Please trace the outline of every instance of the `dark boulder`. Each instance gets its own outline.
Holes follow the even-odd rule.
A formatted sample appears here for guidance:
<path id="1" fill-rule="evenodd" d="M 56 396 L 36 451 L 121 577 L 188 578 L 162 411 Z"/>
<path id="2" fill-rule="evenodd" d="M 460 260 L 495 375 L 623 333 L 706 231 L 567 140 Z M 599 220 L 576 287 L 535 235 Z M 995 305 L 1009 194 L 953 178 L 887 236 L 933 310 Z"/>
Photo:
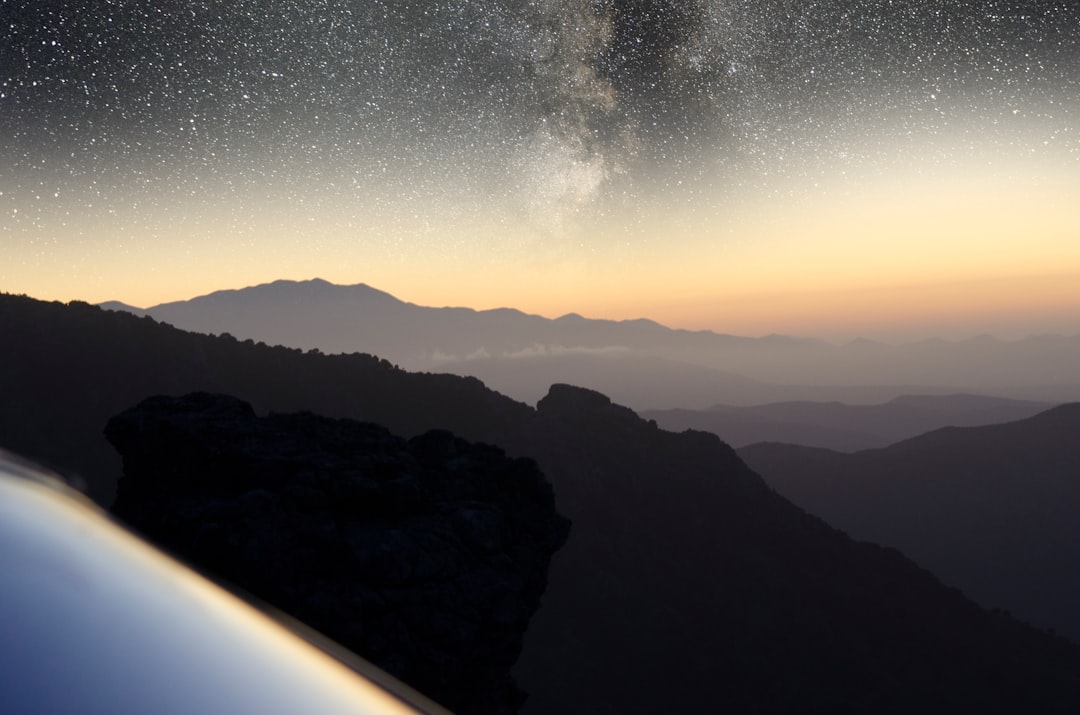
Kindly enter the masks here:
<path id="1" fill-rule="evenodd" d="M 523 634 L 545 588 L 550 557 L 565 541 L 569 523 L 555 512 L 553 490 L 531 460 L 507 458 L 497 447 L 468 443 L 444 431 L 432 431 L 407 441 L 376 425 L 303 413 L 257 417 L 249 405 L 230 397 L 200 393 L 178 398 L 154 397 L 110 420 L 105 434 L 123 456 L 124 468 L 114 512 L 122 520 L 195 565 L 256 595 L 336 640 L 459 713 L 511 713 L 524 698 L 508 674 L 521 649 Z"/>

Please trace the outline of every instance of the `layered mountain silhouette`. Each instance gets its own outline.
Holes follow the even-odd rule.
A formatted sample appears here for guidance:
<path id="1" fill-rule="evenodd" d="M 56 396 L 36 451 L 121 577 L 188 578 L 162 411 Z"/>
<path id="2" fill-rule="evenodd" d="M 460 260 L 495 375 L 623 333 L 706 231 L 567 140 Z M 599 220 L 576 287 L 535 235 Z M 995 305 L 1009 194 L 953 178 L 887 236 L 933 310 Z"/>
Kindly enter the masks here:
<path id="1" fill-rule="evenodd" d="M 1053 628 L 1080 642 L 1080 569 L 1080 407 L 1078 403 L 1062 405 L 1023 420 L 991 426 L 940 429 L 890 446 L 851 454 L 780 444 L 756 444 L 740 449 L 740 455 L 783 495 L 856 537 L 894 546 L 985 606 L 1003 608 L 1040 627 Z"/>
<path id="2" fill-rule="evenodd" d="M 0 420 L 0 444 L 85 481 L 89 494 L 103 505 L 111 502 L 120 470 L 119 458 L 100 436 L 107 419 L 153 394 L 183 394 L 200 391 L 231 394 L 252 404 L 259 413 L 309 410 L 331 417 L 349 417 L 376 422 L 405 437 L 452 424 L 458 432 L 480 441 L 494 441 L 494 428 L 516 423 L 530 408 L 484 388 L 477 379 L 445 375 L 407 373 L 382 359 L 367 354 L 329 355 L 181 331 L 147 317 L 139 318 L 77 302 L 66 305 L 0 294 L 0 331 L 7 347 L 0 352 L 0 389 L 4 399 Z"/>
<path id="3" fill-rule="evenodd" d="M 573 313 L 553 320 L 511 309 L 482 310 L 422 307 L 363 284 L 342 287 L 318 279 L 307 281 L 282 281 L 155 306 L 141 312 L 184 329 L 334 353 L 369 352 L 412 370 L 435 370 L 476 376 L 513 398 L 534 404 L 551 382 L 562 381 L 598 389 L 635 409 L 705 408 L 718 403 L 748 405 L 791 400 L 878 402 L 903 394 L 977 392 L 1024 399 L 1058 401 L 1080 398 L 1080 337 L 1045 336 L 1010 342 L 984 336 L 955 342 L 935 340 L 894 346 L 863 340 L 844 345 L 784 336 L 749 338 L 704 331 L 673 330 L 650 320 L 592 320 Z M 131 310 L 122 304 L 110 303 L 109 307 Z"/>
<path id="4" fill-rule="evenodd" d="M 349 352 L 381 346 L 383 356 L 411 367 L 484 355 L 505 356 L 564 350 L 650 349 L 667 338 L 674 346 L 687 350 L 702 347 L 752 345 L 755 340 L 709 332 L 675 331 L 649 320 L 616 321 L 587 319 L 572 313 L 553 320 L 507 308 L 479 311 L 467 308 L 429 308 L 401 301 L 389 294 L 364 284 L 342 286 L 315 279 L 301 282 L 281 280 L 240 290 L 224 290 L 189 300 L 163 304 L 149 308 L 144 313 L 181 328 L 203 332 L 228 332 L 277 344 L 335 352 Z M 805 341 L 777 338 L 787 344 Z"/>
<path id="5" fill-rule="evenodd" d="M 777 495 L 714 434 L 666 432 L 594 391 L 555 385 L 534 409 L 491 391 L 474 378 L 408 373 L 370 355 L 327 355 L 181 331 L 153 320 L 78 304 L 43 303 L 23 297 L 1 296 L 0 331 L 13 347 L 0 353 L 0 383 L 4 396 L 0 444 L 93 478 L 100 498 L 120 472 L 118 463 L 100 463 L 105 421 L 150 394 L 182 394 L 198 390 L 231 393 L 254 405 L 255 412 L 300 410 L 378 422 L 407 438 L 436 427 L 502 447 L 511 457 L 532 456 L 555 489 L 556 505 L 574 524 L 570 540 L 552 562 L 548 589 L 528 632 L 516 676 L 530 696 L 525 713 L 724 712 L 767 713 L 867 712 L 1076 712 L 1080 705 L 1080 651 L 1067 640 L 1024 626 L 1004 614 L 985 611 L 894 550 L 855 541 Z"/>
<path id="6" fill-rule="evenodd" d="M 974 395 L 905 395 L 884 403 L 869 405 L 853 405 L 837 402 L 783 402 L 752 406 L 717 405 L 707 410 L 670 409 L 641 411 L 642 417 L 656 420 L 661 427 L 672 430 L 698 429 L 716 433 L 732 446 L 741 447 L 760 442 L 776 442 L 848 451 L 881 447 L 946 426 L 976 426 L 1010 421 L 1032 416 L 1052 406 L 1051 404 Z"/>

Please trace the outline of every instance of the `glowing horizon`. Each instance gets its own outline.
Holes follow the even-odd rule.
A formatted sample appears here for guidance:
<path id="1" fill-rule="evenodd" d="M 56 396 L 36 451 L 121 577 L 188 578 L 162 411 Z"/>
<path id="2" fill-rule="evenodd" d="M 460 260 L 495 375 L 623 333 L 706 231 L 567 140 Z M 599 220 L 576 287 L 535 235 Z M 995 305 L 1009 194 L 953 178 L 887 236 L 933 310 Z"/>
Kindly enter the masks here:
<path id="1" fill-rule="evenodd" d="M 357 19 L 344 10 L 292 7 L 290 17 L 265 18 L 233 4 L 220 5 L 228 22 L 107 7 L 78 17 L 35 6 L 12 16 L 13 37 L 28 61 L 0 77 L 0 119 L 13 129 L 0 145 L 7 162 L 0 169 L 0 290 L 51 300 L 118 301 L 141 307 L 283 279 L 365 283 L 417 304 L 515 308 L 553 318 L 569 312 L 607 319 L 649 318 L 673 327 L 752 335 L 783 333 L 843 340 L 861 336 L 885 340 L 1080 331 L 1080 112 L 1072 17 L 1060 7 L 1037 17 L 954 8 L 955 17 L 892 16 L 885 5 L 852 16 L 841 2 L 795 18 L 766 3 L 749 9 L 720 2 L 678 17 L 633 19 L 608 6 L 560 0 L 519 12 L 479 2 L 472 8 L 490 21 L 476 25 L 441 5 L 430 15 L 403 10 Z M 109 27 L 124 13 L 131 31 L 164 49 L 156 60 L 109 40 Z M 176 32 L 248 48 L 242 56 L 192 56 Z M 342 45 L 327 46 L 320 12 L 333 14 Z M 426 46 L 410 45 L 421 30 L 443 38 Z M 939 42 L 945 19 L 953 44 Z M 286 35 L 292 44 L 264 52 Z"/>
<path id="2" fill-rule="evenodd" d="M 23 253 L 21 270 L 3 276 L 4 290 L 52 300 L 121 301 L 139 308 L 282 279 L 322 278 L 338 284 L 366 283 L 406 301 L 432 306 L 457 305 L 481 309 L 509 307 L 553 318 L 570 312 L 606 319 L 649 318 L 673 327 L 750 335 L 781 333 L 837 339 L 959 337 L 987 332 L 1009 336 L 1046 332 L 1080 333 L 1080 208 L 1071 200 L 1080 194 L 1080 169 L 1041 161 L 984 163 L 976 167 L 921 168 L 919 173 L 892 172 L 859 182 L 849 176 L 831 186 L 722 199 L 692 211 L 661 213 L 628 229 L 608 217 L 537 246 L 526 239 L 493 253 L 473 249 L 461 238 L 472 230 L 513 231 L 508 223 L 465 221 L 433 230 L 423 217 L 406 230 L 416 237 L 429 232 L 429 252 L 403 249 L 381 237 L 381 250 L 357 250 L 349 239 L 348 216 L 314 221 L 282 211 L 249 209 L 249 223 L 238 227 L 233 206 L 179 223 L 180 207 L 158 218 L 139 214 L 138 221 L 161 237 L 157 242 L 113 240 L 109 261 L 94 255 L 110 244 L 108 222 L 65 250 L 49 252 L 33 271 L 34 257 Z M 253 253 L 245 243 L 223 239 L 233 231 L 270 250 Z M 633 231 L 634 255 L 623 254 L 617 233 Z M 68 271 L 57 270 L 59 253 L 71 261 Z M 456 234 L 465 246 L 448 251 Z M 322 237 L 312 245 L 301 231 Z M 664 234 L 663 222 L 679 237 Z M 592 230 L 590 244 L 580 237 Z"/>

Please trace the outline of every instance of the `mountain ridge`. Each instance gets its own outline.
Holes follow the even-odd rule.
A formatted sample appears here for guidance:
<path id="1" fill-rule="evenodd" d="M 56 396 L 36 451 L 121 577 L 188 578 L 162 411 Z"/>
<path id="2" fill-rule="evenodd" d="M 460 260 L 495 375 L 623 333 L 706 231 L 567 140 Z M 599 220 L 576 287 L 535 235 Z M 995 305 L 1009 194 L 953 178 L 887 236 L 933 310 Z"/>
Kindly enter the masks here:
<path id="1" fill-rule="evenodd" d="M 227 333 L 256 341 L 332 353 L 373 352 L 409 370 L 450 371 L 492 381 L 499 372 L 500 390 L 518 400 L 533 402 L 543 396 L 527 386 L 536 370 L 558 371 L 557 356 L 567 351 L 621 352 L 639 358 L 661 359 L 692 369 L 708 368 L 762 383 L 758 389 L 743 391 L 737 403 L 745 405 L 803 397 L 850 400 L 859 387 L 866 396 L 857 399 L 886 399 L 909 391 L 970 392 L 1048 401 L 1080 399 L 1080 336 L 1038 337 L 1012 342 L 989 338 L 890 345 L 866 341 L 835 345 L 811 338 L 780 336 L 746 337 L 710 331 L 669 328 L 648 318 L 622 320 L 590 319 L 571 313 L 552 319 L 510 308 L 483 310 L 459 307 L 427 307 L 409 303 L 363 283 L 342 287 L 320 279 L 303 282 L 285 280 L 147 308 L 148 315 L 182 328 L 212 334 Z M 660 403 L 640 391 L 650 374 L 644 366 L 629 373 L 625 362 L 618 370 L 626 375 L 618 383 L 590 384 L 582 373 L 556 374 L 552 380 L 597 387 L 636 409 L 703 407 L 726 400 L 723 386 L 698 383 L 694 404 Z M 515 362 L 523 356 L 535 357 L 530 363 Z"/>
<path id="2" fill-rule="evenodd" d="M 776 341 L 833 345 L 837 347 L 859 345 L 872 348 L 927 344 L 958 344 L 1015 343 L 1030 340 L 1051 340 L 1080 338 L 1080 333 L 1034 333 L 1018 339 L 1005 339 L 989 333 L 983 333 L 955 339 L 936 337 L 894 342 L 857 337 L 841 343 L 833 343 L 812 337 L 779 333 L 751 336 L 720 332 L 710 329 L 693 329 L 672 327 L 647 317 L 619 319 L 599 318 L 588 318 L 574 311 L 550 318 L 509 306 L 483 309 L 457 305 L 424 305 L 399 298 L 393 294 L 362 282 L 351 284 L 337 284 L 318 277 L 308 279 L 278 279 L 241 288 L 226 288 L 190 298 L 168 301 L 143 308 L 139 308 L 118 300 L 110 300 L 95 304 L 104 309 L 152 311 L 159 308 L 178 306 L 208 299 L 239 295 L 271 288 L 304 288 L 315 287 L 322 290 L 363 289 L 371 294 L 387 298 L 398 304 L 437 310 L 460 310 L 478 314 L 508 312 L 522 316 L 539 318 L 552 322 L 587 322 L 620 325 L 640 325 L 680 334 L 737 339 L 747 341 Z"/>
<path id="3" fill-rule="evenodd" d="M 373 355 L 334 355 L 258 345 L 254 341 L 184 332 L 153 320 L 78 304 L 60 305 L 0 295 L 0 329 L 14 347 L 0 353 L 0 441 L 76 471 L 94 465 L 104 421 L 150 394 L 185 394 L 192 391 L 231 392 L 262 411 L 310 411 L 377 422 L 406 437 L 434 428 L 448 429 L 466 439 L 500 445 L 510 457 L 533 456 L 555 489 L 557 508 L 574 522 L 572 537 L 552 563 L 545 598 L 528 631 L 517 679 L 531 696 L 526 715 L 572 712 L 742 712 L 746 713 L 1028 711 L 1070 714 L 1080 708 L 1080 648 L 980 608 L 892 549 L 856 542 L 776 494 L 716 434 L 666 432 L 593 390 L 555 386 L 538 410 L 493 392 L 476 379 L 406 372 Z"/>
<path id="4" fill-rule="evenodd" d="M 840 402 L 788 401 L 748 406 L 716 405 L 704 410 L 678 409 L 640 411 L 643 417 L 653 419 L 668 429 L 696 428 L 714 432 L 739 448 L 759 442 L 780 442 L 850 452 L 884 446 L 946 426 L 974 426 L 1005 422 L 1032 416 L 1051 407 L 1053 403 L 1017 400 L 980 395 L 954 394 L 950 395 L 902 395 L 882 403 L 857 405 Z"/>
<path id="5" fill-rule="evenodd" d="M 1080 454 L 1080 403 L 1065 403 L 1015 421 L 990 425 L 944 427 L 885 446 L 851 453 L 786 444 L 764 443 L 739 448 L 739 454 L 779 492 L 858 538 L 895 546 L 987 607 L 1005 608 L 1040 627 L 1054 628 L 1080 643 L 1080 621 L 1074 606 L 1080 599 L 1080 581 L 1074 566 L 1080 558 L 1080 528 L 1075 521 L 1080 509 Z"/>

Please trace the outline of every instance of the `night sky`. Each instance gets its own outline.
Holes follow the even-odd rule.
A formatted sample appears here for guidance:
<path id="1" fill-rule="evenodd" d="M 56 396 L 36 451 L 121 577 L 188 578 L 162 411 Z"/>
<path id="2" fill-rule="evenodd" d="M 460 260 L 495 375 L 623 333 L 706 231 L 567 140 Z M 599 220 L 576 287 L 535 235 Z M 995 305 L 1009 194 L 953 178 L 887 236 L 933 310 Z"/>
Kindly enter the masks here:
<path id="1" fill-rule="evenodd" d="M 795 1 L 565 0 L 447 2 L 183 0 L 1 0 L 0 10 L 0 289 L 50 299 L 119 300 L 142 306 L 285 277 L 368 283 L 418 303 L 516 307 L 553 316 L 571 310 L 598 317 L 654 317 L 672 325 L 748 333 L 862 334 L 1080 331 L 1080 110 L 1080 6 L 1066 1 L 953 2 L 942 0 Z"/>

